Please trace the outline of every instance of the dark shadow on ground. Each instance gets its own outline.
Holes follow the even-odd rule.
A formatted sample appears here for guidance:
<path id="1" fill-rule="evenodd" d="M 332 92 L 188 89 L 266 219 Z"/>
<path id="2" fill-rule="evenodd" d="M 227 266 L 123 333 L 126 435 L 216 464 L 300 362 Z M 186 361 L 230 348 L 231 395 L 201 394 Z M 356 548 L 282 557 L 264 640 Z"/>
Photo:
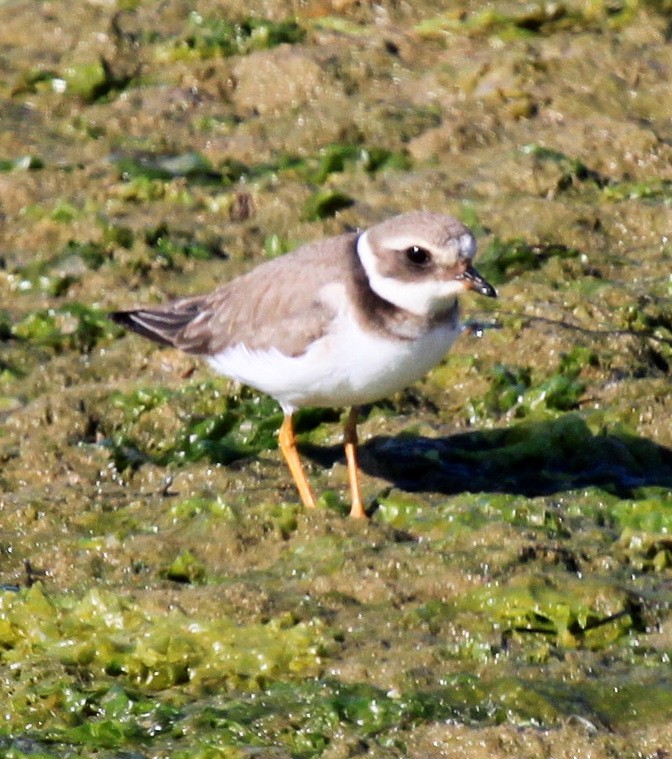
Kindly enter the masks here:
<path id="1" fill-rule="evenodd" d="M 449 495 L 464 492 L 502 492 L 532 497 L 592 486 L 599 487 L 622 498 L 633 497 L 638 488 L 649 486 L 672 487 L 672 451 L 647 439 L 620 432 L 593 434 L 579 414 L 567 414 L 557 419 L 522 423 L 508 428 L 470 432 L 434 439 L 406 435 L 374 438 L 360 447 L 360 468 L 368 474 L 383 478 L 399 488 L 409 492 L 437 492 Z M 342 451 L 339 447 L 323 448 L 304 446 L 302 454 L 327 466 L 342 458 Z"/>

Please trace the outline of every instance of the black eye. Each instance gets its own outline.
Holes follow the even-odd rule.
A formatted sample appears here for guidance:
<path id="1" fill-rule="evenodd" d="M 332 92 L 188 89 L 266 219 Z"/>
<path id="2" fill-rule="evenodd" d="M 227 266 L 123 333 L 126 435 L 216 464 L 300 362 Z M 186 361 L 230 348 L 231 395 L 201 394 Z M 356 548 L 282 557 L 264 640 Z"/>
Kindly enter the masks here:
<path id="1" fill-rule="evenodd" d="M 431 254 L 426 250 L 417 246 L 413 246 L 405 250 L 406 260 L 415 266 L 423 267 L 428 265 L 431 261 Z"/>

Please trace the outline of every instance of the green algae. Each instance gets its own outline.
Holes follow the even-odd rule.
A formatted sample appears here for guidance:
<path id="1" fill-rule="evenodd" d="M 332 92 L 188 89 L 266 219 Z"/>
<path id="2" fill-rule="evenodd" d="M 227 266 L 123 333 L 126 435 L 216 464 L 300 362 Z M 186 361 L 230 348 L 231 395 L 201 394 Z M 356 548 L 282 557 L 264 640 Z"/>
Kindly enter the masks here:
<path id="1" fill-rule="evenodd" d="M 72 222 L 81 216 L 81 210 L 71 203 L 64 200 L 59 200 L 54 207 L 48 214 L 49 218 L 55 221 L 63 224 L 67 224 Z"/>
<path id="2" fill-rule="evenodd" d="M 346 171 L 350 165 L 361 168 L 368 173 L 374 173 L 390 169 L 401 170 L 410 168 L 410 160 L 407 154 L 399 151 L 393 151 L 378 147 L 369 147 L 357 145 L 335 143 L 328 146 L 320 151 L 317 167 L 309 173 L 309 178 L 317 184 L 323 184 L 328 177 L 332 174 Z"/>
<path id="3" fill-rule="evenodd" d="M 293 44 L 303 41 L 306 31 L 294 20 L 276 21 L 269 19 L 249 17 L 237 22 L 229 21 L 218 16 L 206 16 L 193 11 L 189 14 L 187 27 L 182 38 L 172 43 L 175 47 L 174 55 L 178 56 L 185 50 L 201 58 L 209 58 L 217 55 L 228 56 L 271 48 L 281 44 Z"/>
<path id="4" fill-rule="evenodd" d="M 556 411 L 567 411 L 577 408 L 586 386 L 578 377 L 579 369 L 561 367 L 560 372 L 534 384 L 530 367 L 507 366 L 498 364 L 492 368 L 490 376 L 491 384 L 487 393 L 480 399 L 471 405 L 470 412 L 476 418 L 498 416 L 508 413 L 515 417 L 524 417 L 537 414 L 547 414 Z"/>
<path id="5" fill-rule="evenodd" d="M 213 687 L 241 687 L 256 690 L 265 679 L 313 673 L 319 665 L 323 644 L 319 625 L 296 623 L 286 617 L 280 617 L 263 625 L 240 627 L 223 617 L 215 621 L 191 619 L 180 612 L 163 613 L 144 608 L 136 602 L 102 590 L 92 590 L 80 599 L 46 596 L 38 584 L 29 589 L 18 593 L 3 592 L 0 601 L 0 639 L 3 663 L 29 669 L 51 661 L 79 673 L 79 677 L 126 688 L 140 687 L 149 693 L 168 689 L 175 685 L 188 683 L 196 692 Z M 21 685 L 4 693 L 5 706 L 14 699 L 19 703 L 24 696 Z M 19 710 L 13 728 L 37 718 Z"/>
<path id="6" fill-rule="evenodd" d="M 11 3 L 3 17 L 3 246 L 0 257 L 0 385 L 0 568 L 3 589 L 2 714 L 12 715 L 0 732 L 0 752 L 9 756 L 193 757 L 232 756 L 426 756 L 431 754 L 661 756 L 669 744 L 670 413 L 669 232 L 668 137 L 669 3 L 570 2 L 559 5 L 458 3 L 453 10 L 405 4 L 319 3 L 296 6 L 298 37 L 282 37 L 288 9 L 271 1 L 266 28 L 231 30 L 249 11 L 233 2 L 222 22 L 208 2 L 182 3 L 63 4 Z M 303 458 L 320 500 L 315 514 L 300 507 L 277 449 L 278 406 L 204 377 L 194 360 L 124 337 L 98 313 L 79 313 L 68 301 L 107 310 L 199 291 L 301 243 L 418 207 L 458 214 L 479 236 L 479 268 L 500 285 L 497 303 L 466 297 L 462 306 L 479 339 L 467 332 L 428 380 L 361 415 L 363 487 L 373 517 L 368 524 L 349 523 L 340 426 L 334 412 L 305 412 L 296 418 Z M 298 217 L 310 197 L 322 191 L 344 193 L 356 203 L 309 222 Z M 255 59 L 280 71 L 268 88 L 297 86 L 299 98 L 266 99 L 259 78 L 238 76 Z M 279 649 L 294 650 L 309 666 L 296 672 Z M 306 62 L 283 81 L 285 53 Z M 239 194 L 252 200 L 242 215 L 234 202 Z M 126 176 L 115 158 L 135 160 Z"/>
<path id="7" fill-rule="evenodd" d="M 184 583 L 200 583 L 204 581 L 206 577 L 206 568 L 202 562 L 197 559 L 191 551 L 187 550 L 179 554 L 161 573 L 167 579 L 175 582 Z"/>
<path id="8" fill-rule="evenodd" d="M 526 155 L 530 155 L 536 161 L 540 163 L 548 162 L 556 165 L 562 171 L 557 184 L 557 191 L 563 192 L 583 183 L 591 183 L 600 188 L 604 188 L 610 184 L 610 180 L 588 166 L 581 160 L 568 155 L 561 151 L 543 146 L 535 143 L 531 143 L 522 147 L 521 152 Z"/>
<path id="9" fill-rule="evenodd" d="M 67 92 L 82 98 L 86 102 L 95 102 L 109 97 L 113 97 L 128 87 L 133 81 L 135 75 L 129 74 L 119 75 L 115 73 L 110 64 L 102 57 L 99 61 L 87 62 L 81 62 L 67 67 L 63 73 L 63 79 Z"/>
<path id="10" fill-rule="evenodd" d="M 669 450 L 615 427 L 601 426 L 600 414 L 592 423 L 599 429 L 596 434 L 589 425 L 590 415 L 570 413 L 538 419 L 534 417 L 511 426 L 460 434 L 444 439 L 401 439 L 385 442 L 385 454 L 395 456 L 394 466 L 385 470 L 386 476 L 399 485 L 412 490 L 423 490 L 412 484 L 420 476 L 434 488 L 447 494 L 462 491 L 467 481 L 472 492 L 501 492 L 533 496 L 588 487 L 596 487 L 624 498 L 637 494 L 639 487 L 656 486 L 668 490 L 672 484 L 672 463 Z"/>
<path id="11" fill-rule="evenodd" d="M 205 381 L 174 389 L 163 387 L 140 388 L 130 393 L 113 393 L 108 402 L 119 412 L 102 420 L 101 431 L 106 435 L 101 444 L 107 448 L 120 471 L 151 460 L 163 466 L 174 464 L 182 465 L 204 460 L 216 463 L 230 463 L 277 447 L 277 432 L 282 421 L 282 413 L 277 403 L 268 397 L 246 390 L 235 396 L 223 396 L 221 385 L 214 381 Z M 323 421 L 333 418 L 333 413 L 326 409 L 305 409 L 296 414 L 295 428 L 301 437 L 316 429 Z"/>
<path id="12" fill-rule="evenodd" d="M 57 308 L 30 312 L 12 326 L 12 336 L 31 345 L 48 348 L 56 352 L 72 350 L 84 353 L 90 352 L 100 341 L 108 341 L 120 335 L 120 329 L 110 322 L 105 313 L 98 309 L 79 303 L 74 302 Z"/>
<path id="13" fill-rule="evenodd" d="M 192 233 L 172 228 L 165 222 L 156 227 L 145 230 L 144 235 L 144 241 L 157 257 L 163 258 L 164 266 L 172 268 L 179 268 L 179 263 L 186 259 L 205 260 L 224 257 L 220 240 L 216 238 L 205 240 L 195 239 Z"/>
<path id="14" fill-rule="evenodd" d="M 498 36 L 505 40 L 531 38 L 537 35 L 550 35 L 562 30 L 582 31 L 587 28 L 601 29 L 605 23 L 616 27 L 631 21 L 638 3 L 626 2 L 617 3 L 601 2 L 580 2 L 568 4 L 540 3 L 520 8 L 513 7 L 509 13 L 498 9 L 488 8 L 472 14 L 448 13 L 423 20 L 416 27 L 416 31 L 423 37 L 434 37 L 441 34 L 460 32 L 476 35 Z"/>
<path id="15" fill-rule="evenodd" d="M 20 171 L 31 170 L 38 170 L 44 168 L 44 161 L 39 157 L 32 155 L 25 155 L 10 159 L 0 159 L 0 172 Z"/>
<path id="16" fill-rule="evenodd" d="M 196 183 L 224 183 L 224 176 L 219 172 L 215 171 L 210 163 L 204 156 L 192 151 L 187 153 L 176 155 L 155 155 L 149 154 L 133 156 L 122 156 L 114 157 L 113 161 L 117 167 L 121 178 L 127 181 L 138 178 L 150 180 L 167 180 L 182 177 Z"/>
<path id="17" fill-rule="evenodd" d="M 482 493 L 454 499 L 428 508 L 424 502 L 410 495 L 394 492 L 380 499 L 376 518 L 401 530 L 408 530 L 451 545 L 462 535 L 477 532 L 491 525 L 502 524 L 526 529 L 530 535 L 536 535 L 541 539 L 570 538 L 579 526 L 582 531 L 598 531 L 607 527 L 611 532 L 602 538 L 604 544 L 623 556 L 629 564 L 636 565 L 639 571 L 662 570 L 668 566 L 670 523 L 670 488 L 653 488 L 657 493 L 641 500 L 621 499 L 600 488 L 588 488 L 563 497 L 561 505 L 548 497 L 522 498 L 514 494 L 498 494 Z M 568 567 L 578 566 L 571 551 L 564 556 L 561 551 L 557 557 L 559 562 L 567 561 Z"/>
<path id="18" fill-rule="evenodd" d="M 617 182 L 609 185 L 604 188 L 603 193 L 605 198 L 613 202 L 619 202 L 627 200 L 645 200 L 660 201 L 668 203 L 672 200 L 672 181 L 662 179 L 654 178 L 649 180 L 644 180 L 625 182 Z"/>
<path id="19" fill-rule="evenodd" d="M 336 215 L 340 211 L 354 205 L 355 201 L 349 194 L 339 190 L 325 189 L 327 190 L 321 190 L 314 194 L 306 203 L 303 210 L 303 218 L 308 221 L 315 221 Z"/>
<path id="20" fill-rule="evenodd" d="M 153 153 L 149 152 L 113 155 L 111 159 L 119 172 L 120 178 L 128 183 L 134 180 L 169 180 L 181 177 L 194 184 L 227 187 L 235 186 L 241 179 L 256 180 L 274 177 L 280 173 L 301 177 L 317 185 L 323 185 L 331 175 L 360 169 L 369 174 L 374 174 L 381 171 L 409 169 L 411 160 L 406 153 L 381 147 L 356 144 L 333 143 L 324 147 L 315 155 L 303 157 L 289 154 L 275 156 L 273 160 L 250 165 L 233 158 L 227 158 L 215 166 L 201 154 L 192 151 L 180 154 Z"/>
<path id="21" fill-rule="evenodd" d="M 63 258 L 67 259 L 73 257 L 80 258 L 88 268 L 95 270 L 99 268 L 111 258 L 112 254 L 110 247 L 102 243 L 96 242 L 81 242 L 74 240 L 69 240 L 62 252 Z"/>
<path id="22" fill-rule="evenodd" d="M 506 719 L 547 723 L 556 719 L 556 709 L 518 681 L 480 681 L 477 677 L 455 676 L 433 691 L 390 695 L 375 687 L 327 680 L 299 682 L 318 665 L 323 647 L 320 625 L 296 624 L 286 618 L 255 627 L 238 628 L 222 619 L 213 624 L 188 619 L 180 612 L 159 616 L 135 603 L 101 591 L 92 591 L 80 599 L 46 597 L 39 585 L 20 594 L 2 594 L 0 639 L 5 663 L 20 662 L 22 669 L 41 668 L 51 660 L 65 667 L 62 676 L 20 686 L 12 685 L 3 696 L 15 705 L 10 732 L 29 724 L 32 740 L 39 740 L 40 732 L 52 744 L 112 748 L 130 743 L 145 744 L 165 733 L 172 734 L 176 750 L 179 746 L 178 737 L 197 730 L 223 746 L 288 745 L 293 755 L 314 756 L 326 747 L 335 729 L 356 729 L 358 734 L 375 737 L 401 724 L 449 718 L 478 722 L 499 722 Z M 161 692 L 186 683 L 195 697 L 216 687 L 235 688 L 234 695 L 225 705 L 194 709 L 183 697 L 172 703 L 148 699 L 148 694 Z M 276 717 L 290 710 L 294 714 L 294 727 L 290 733 Z M 21 704 L 31 693 L 40 697 L 27 709 Z M 282 681 L 282 676 L 300 679 L 294 686 Z M 258 693 L 253 700 L 243 694 L 247 689 Z M 45 728 L 46 710 L 52 712 L 49 727 Z M 67 669 L 78 675 L 68 683 Z"/>
<path id="23" fill-rule="evenodd" d="M 562 259 L 575 258 L 580 255 L 578 250 L 561 245 L 533 245 L 523 240 L 511 240 L 505 241 L 495 238 L 479 257 L 479 269 L 487 279 L 495 284 L 500 284 L 527 271 L 532 271 L 540 268 L 549 260 L 555 257 Z"/>
<path id="24" fill-rule="evenodd" d="M 420 722 L 437 722 L 453 719 L 479 725 L 496 724 L 508 721 L 518 724 L 554 724 L 583 698 L 595 705 L 596 719 L 616 714 L 617 706 L 600 711 L 603 701 L 601 687 L 587 693 L 576 693 L 550 684 L 535 690 L 523 680 L 515 677 L 498 680 L 479 679 L 462 675 L 450 679 L 441 688 L 404 695 L 391 695 L 370 686 L 340 684 L 330 680 L 300 684 L 295 689 L 278 682 L 253 699 L 243 696 L 202 708 L 198 705 L 148 710 L 148 716 L 155 718 L 156 734 L 149 737 L 133 726 L 141 706 L 147 710 L 147 704 L 134 702 L 123 693 L 115 692 L 101 705 L 111 716 L 94 729 L 73 728 L 53 736 L 54 742 L 77 744 L 122 745 L 121 737 L 134 738 L 137 745 L 153 743 L 153 750 L 173 756 L 236 756 L 235 749 L 258 751 L 282 746 L 291 757 L 317 757 L 331 745 L 338 745 L 338 735 L 359 736 L 375 747 L 395 748 L 403 754 L 406 746 L 400 731 Z M 642 687 L 624 692 L 620 702 L 625 706 L 627 694 L 634 696 L 632 712 L 643 702 Z M 287 731 L 278 715 L 293 714 L 294 728 Z M 188 751 L 182 748 L 184 736 L 194 736 L 192 746 Z M 661 688 L 659 702 L 669 708 Z"/>
<path id="25" fill-rule="evenodd" d="M 3 662 L 24 673 L 23 682 L 11 676 L 3 683 L 2 710 L 12 717 L 4 721 L 2 733 L 6 736 L 25 729 L 33 741 L 52 745 L 109 748 L 146 744 L 166 732 L 180 734 L 175 728 L 184 718 L 185 697 L 158 700 L 152 695 L 186 683 L 196 692 L 237 688 L 238 692 L 257 691 L 267 681 L 305 677 L 319 667 L 321 644 L 320 625 L 295 624 L 286 616 L 255 627 L 239 627 L 221 618 L 215 622 L 188 618 L 182 613 L 161 614 L 107 592 L 93 591 L 81 598 L 48 598 L 37 586 L 20 594 L 3 593 L 0 599 L 0 636 Z M 45 670 L 52 661 L 52 675 L 40 678 L 37 673 Z"/>
<path id="26" fill-rule="evenodd" d="M 559 646 L 570 648 L 581 646 L 596 649 L 605 649 L 635 628 L 636 621 L 633 617 L 633 606 L 627 595 L 614 584 L 581 581 L 565 574 L 561 577 L 518 578 L 505 586 L 485 588 L 460 600 L 458 606 L 485 614 L 493 624 L 500 628 L 505 636 L 511 634 L 531 636 L 541 636 Z"/>
<path id="27" fill-rule="evenodd" d="M 109 436 L 103 444 L 109 448 L 119 470 L 152 459 L 161 464 L 183 464 L 205 459 L 222 463 L 228 463 L 277 446 L 276 433 L 283 416 L 273 400 L 255 395 L 238 398 L 223 398 L 219 389 L 211 383 L 201 383 L 175 390 L 164 388 L 141 388 L 129 394 L 116 393 L 111 399 L 113 406 L 122 412 L 122 417 L 109 428 Z"/>

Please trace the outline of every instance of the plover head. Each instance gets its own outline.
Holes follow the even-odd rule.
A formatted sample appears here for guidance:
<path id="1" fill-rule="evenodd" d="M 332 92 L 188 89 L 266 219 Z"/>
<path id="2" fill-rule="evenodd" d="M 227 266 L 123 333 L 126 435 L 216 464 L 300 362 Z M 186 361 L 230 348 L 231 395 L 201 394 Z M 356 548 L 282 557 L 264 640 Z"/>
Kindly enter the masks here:
<path id="1" fill-rule="evenodd" d="M 472 289 L 489 297 L 496 297 L 496 290 L 471 266 L 476 250 L 476 241 L 469 229 L 454 217 L 430 212 L 411 212 L 394 217 L 371 228 L 359 237 L 357 249 L 371 287 L 379 296 L 398 307 L 422 317 L 445 310 L 464 289 Z"/>

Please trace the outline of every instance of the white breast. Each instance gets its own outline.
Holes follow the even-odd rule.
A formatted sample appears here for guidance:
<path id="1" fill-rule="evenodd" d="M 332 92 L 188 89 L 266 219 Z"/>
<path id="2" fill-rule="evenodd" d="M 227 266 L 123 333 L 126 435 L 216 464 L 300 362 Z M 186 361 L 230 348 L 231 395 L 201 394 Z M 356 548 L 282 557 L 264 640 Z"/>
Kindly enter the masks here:
<path id="1" fill-rule="evenodd" d="M 296 357 L 286 356 L 275 349 L 254 352 L 240 343 L 207 359 L 215 371 L 255 388 L 275 398 L 287 412 L 306 406 L 349 406 L 372 402 L 387 396 L 407 386 L 421 377 L 441 360 L 461 331 L 461 327 L 443 326 L 435 328 L 415 340 L 392 340 L 372 331 L 362 329 L 355 319 L 343 289 L 338 312 L 328 333 L 310 345 L 306 352 Z"/>

